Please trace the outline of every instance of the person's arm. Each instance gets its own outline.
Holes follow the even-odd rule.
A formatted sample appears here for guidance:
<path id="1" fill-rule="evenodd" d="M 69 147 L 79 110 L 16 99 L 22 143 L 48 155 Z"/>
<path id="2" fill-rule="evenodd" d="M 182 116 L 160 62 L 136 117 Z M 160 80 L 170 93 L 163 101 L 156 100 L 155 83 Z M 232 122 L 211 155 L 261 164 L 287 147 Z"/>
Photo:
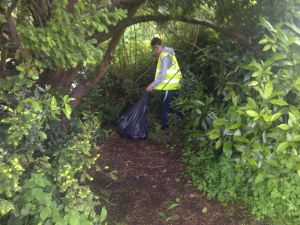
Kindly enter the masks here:
<path id="1" fill-rule="evenodd" d="M 149 85 L 148 86 L 146 90 L 149 92 L 151 92 L 153 89 L 155 87 L 163 82 L 167 74 L 167 70 L 170 66 L 171 68 L 171 62 L 172 64 L 171 57 L 169 56 L 165 56 L 167 57 L 162 58 L 161 63 L 161 68 L 159 74 L 151 84 Z"/>

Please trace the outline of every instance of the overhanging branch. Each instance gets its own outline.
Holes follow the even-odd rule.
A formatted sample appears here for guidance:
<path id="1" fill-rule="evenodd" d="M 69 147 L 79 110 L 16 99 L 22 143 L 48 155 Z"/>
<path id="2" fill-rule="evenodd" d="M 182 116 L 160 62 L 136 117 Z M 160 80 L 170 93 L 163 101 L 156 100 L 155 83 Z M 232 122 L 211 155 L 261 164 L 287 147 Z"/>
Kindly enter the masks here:
<path id="1" fill-rule="evenodd" d="M 191 17 L 174 17 L 167 15 L 145 15 L 143 16 L 138 16 L 134 17 L 130 20 L 126 20 L 119 23 L 118 26 L 127 27 L 140 23 L 148 22 L 153 21 L 158 21 L 162 22 L 169 21 L 178 21 L 187 23 L 200 25 L 208 27 L 229 37 L 243 42 L 247 42 L 247 40 L 245 36 L 244 35 L 222 27 L 220 25 L 216 24 L 211 21 L 206 19 L 202 19 Z M 116 31 L 116 27 L 112 27 L 109 33 L 101 33 L 97 34 L 95 38 L 98 40 L 98 43 L 101 43 L 109 39 L 113 36 Z"/>

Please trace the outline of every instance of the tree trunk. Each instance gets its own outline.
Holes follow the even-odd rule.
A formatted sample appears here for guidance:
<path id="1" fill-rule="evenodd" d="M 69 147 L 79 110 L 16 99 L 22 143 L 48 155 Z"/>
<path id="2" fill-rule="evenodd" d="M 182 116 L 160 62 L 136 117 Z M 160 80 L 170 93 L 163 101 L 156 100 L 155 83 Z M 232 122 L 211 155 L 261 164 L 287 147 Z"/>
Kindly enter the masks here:
<path id="1" fill-rule="evenodd" d="M 128 16 L 125 20 L 121 22 L 116 26 L 114 34 L 105 53 L 104 57 L 102 61 L 97 69 L 95 76 L 89 79 L 84 83 L 83 84 L 79 84 L 73 91 L 71 96 L 76 99 L 71 104 L 73 108 L 77 106 L 81 101 L 86 94 L 102 79 L 103 79 L 108 68 L 111 62 L 114 57 L 114 53 L 119 42 L 125 31 L 126 27 L 123 22 L 126 21 L 130 21 L 140 6 L 143 2 L 143 0 L 136 0 L 134 5 L 129 9 L 128 10 Z"/>

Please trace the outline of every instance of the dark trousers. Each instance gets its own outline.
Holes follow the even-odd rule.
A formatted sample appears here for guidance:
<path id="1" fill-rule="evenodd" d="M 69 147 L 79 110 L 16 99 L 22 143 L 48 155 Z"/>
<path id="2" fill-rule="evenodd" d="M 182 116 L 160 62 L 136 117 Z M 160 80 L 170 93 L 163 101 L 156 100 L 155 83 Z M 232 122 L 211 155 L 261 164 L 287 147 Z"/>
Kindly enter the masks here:
<path id="1" fill-rule="evenodd" d="M 176 96 L 177 98 L 178 92 L 177 90 L 166 90 L 162 92 L 164 92 L 162 104 L 162 113 L 161 115 L 162 129 L 167 129 L 169 127 L 168 114 L 171 112 L 170 103 Z"/>

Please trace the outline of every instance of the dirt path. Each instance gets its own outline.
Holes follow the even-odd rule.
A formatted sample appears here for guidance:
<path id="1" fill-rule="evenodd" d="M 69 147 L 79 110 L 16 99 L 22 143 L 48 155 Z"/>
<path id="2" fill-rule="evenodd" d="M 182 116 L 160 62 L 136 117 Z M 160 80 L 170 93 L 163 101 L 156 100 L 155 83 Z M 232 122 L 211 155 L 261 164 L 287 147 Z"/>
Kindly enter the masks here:
<path id="1" fill-rule="evenodd" d="M 209 200 L 189 183 L 187 175 L 184 175 L 184 165 L 179 162 L 180 153 L 167 150 L 163 145 L 147 140 L 128 140 L 121 138 L 117 135 L 113 134 L 102 147 L 100 160 L 98 162 L 101 168 L 108 167 L 104 172 L 93 172 L 94 181 L 92 185 L 93 191 L 99 195 L 102 201 L 107 207 L 109 215 L 109 225 L 165 225 L 169 224 L 176 225 L 258 225 L 246 212 L 244 208 L 232 205 L 224 207 L 218 202 L 213 200 Z"/>

